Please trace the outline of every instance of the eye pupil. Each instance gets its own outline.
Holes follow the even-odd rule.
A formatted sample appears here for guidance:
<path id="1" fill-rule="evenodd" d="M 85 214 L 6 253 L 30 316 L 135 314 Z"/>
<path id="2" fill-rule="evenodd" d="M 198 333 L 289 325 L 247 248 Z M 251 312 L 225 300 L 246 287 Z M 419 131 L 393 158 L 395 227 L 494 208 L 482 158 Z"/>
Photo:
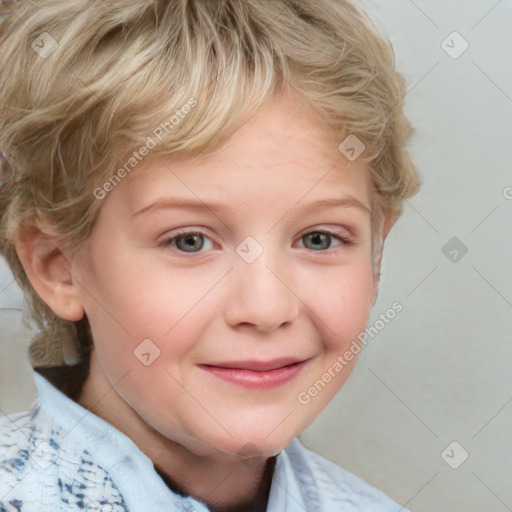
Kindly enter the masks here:
<path id="1" fill-rule="evenodd" d="M 203 247 L 202 235 L 198 234 L 187 234 L 177 238 L 177 246 L 182 246 L 179 248 L 184 248 L 185 252 L 189 249 L 195 250 L 199 250 Z M 197 239 L 200 238 L 199 248 L 197 246 Z M 179 241 L 185 241 L 185 244 L 180 244 Z M 192 251 L 187 251 L 190 252 Z"/>
<path id="2" fill-rule="evenodd" d="M 314 245 L 319 246 L 317 245 L 322 245 L 322 247 L 320 248 L 326 249 L 324 248 L 329 248 L 330 244 L 329 237 L 330 236 L 323 233 L 315 232 L 317 233 L 312 233 L 306 236 L 306 239 L 310 239 Z M 323 236 L 323 241 L 322 239 Z"/>

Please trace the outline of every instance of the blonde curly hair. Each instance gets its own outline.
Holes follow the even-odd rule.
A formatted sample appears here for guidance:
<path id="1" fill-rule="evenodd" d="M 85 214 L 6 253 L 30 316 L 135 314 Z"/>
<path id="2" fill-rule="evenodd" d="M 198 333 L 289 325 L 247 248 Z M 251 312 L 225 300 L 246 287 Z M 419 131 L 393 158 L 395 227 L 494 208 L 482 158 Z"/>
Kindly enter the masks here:
<path id="1" fill-rule="evenodd" d="M 18 176 L 0 189 L 0 249 L 28 300 L 28 316 L 39 329 L 29 351 L 32 366 L 73 365 L 86 360 L 92 341 L 86 318 L 75 323 L 58 318 L 33 290 L 14 249 L 21 232 L 41 220 L 55 228 L 64 247 L 77 249 L 89 236 L 102 203 L 93 193 L 113 176 L 130 154 L 145 143 L 151 130 L 194 97 L 197 104 L 151 152 L 151 158 L 162 156 L 194 157 L 216 149 L 284 87 L 292 88 L 340 133 L 340 142 L 351 133 L 366 144 L 364 156 L 370 163 L 381 216 L 374 218 L 376 233 L 384 215 L 395 220 L 402 214 L 402 202 L 417 192 L 421 181 L 405 147 L 414 131 L 404 114 L 405 81 L 395 68 L 393 48 L 364 11 L 345 0 L 71 0 L 41 0 L 25 3 L 20 11 L 0 25 L 0 148 L 16 163 Z M 382 239 L 373 245 L 374 264 L 380 266 Z"/>

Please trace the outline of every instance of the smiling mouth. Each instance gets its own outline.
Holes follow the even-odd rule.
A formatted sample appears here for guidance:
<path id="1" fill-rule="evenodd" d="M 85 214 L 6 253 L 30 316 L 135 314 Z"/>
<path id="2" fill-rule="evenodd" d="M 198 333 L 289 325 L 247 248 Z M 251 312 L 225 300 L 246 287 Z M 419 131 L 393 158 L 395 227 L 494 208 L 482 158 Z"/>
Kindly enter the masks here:
<path id="1" fill-rule="evenodd" d="M 310 359 L 300 360 L 287 358 L 278 360 L 261 362 L 259 361 L 242 361 L 199 365 L 200 368 L 213 376 L 223 380 L 243 387 L 252 388 L 258 388 L 262 389 L 279 386 L 292 380 L 300 374 Z"/>

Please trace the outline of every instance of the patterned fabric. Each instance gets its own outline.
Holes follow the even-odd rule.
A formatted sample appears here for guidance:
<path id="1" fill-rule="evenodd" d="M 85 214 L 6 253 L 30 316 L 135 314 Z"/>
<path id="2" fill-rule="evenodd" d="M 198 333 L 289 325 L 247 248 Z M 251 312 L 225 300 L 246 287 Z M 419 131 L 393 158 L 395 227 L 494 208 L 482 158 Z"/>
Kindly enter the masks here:
<path id="1" fill-rule="evenodd" d="M 191 498 L 177 495 L 167 487 L 156 471 L 150 459 L 127 437 L 118 430 L 64 395 L 41 376 L 34 373 L 39 397 L 29 410 L 7 416 L 0 417 L 0 512 L 51 512 L 74 510 L 105 512 L 175 512 L 209 512 L 205 505 Z M 267 512 L 408 512 L 383 494 L 356 477 L 305 448 L 295 439 L 277 458 Z"/>
<path id="2" fill-rule="evenodd" d="M 41 510 L 41 505 L 51 505 L 52 510 L 68 509 L 95 510 L 103 512 L 126 512 L 128 508 L 117 487 L 106 470 L 96 464 L 87 450 L 77 445 L 66 442 L 65 434 L 61 428 L 44 418 L 40 406 L 37 402 L 30 411 L 2 420 L 0 424 L 0 449 L 1 453 L 0 470 L 1 479 L 0 490 L 0 512 L 19 512 L 33 510 Z"/>

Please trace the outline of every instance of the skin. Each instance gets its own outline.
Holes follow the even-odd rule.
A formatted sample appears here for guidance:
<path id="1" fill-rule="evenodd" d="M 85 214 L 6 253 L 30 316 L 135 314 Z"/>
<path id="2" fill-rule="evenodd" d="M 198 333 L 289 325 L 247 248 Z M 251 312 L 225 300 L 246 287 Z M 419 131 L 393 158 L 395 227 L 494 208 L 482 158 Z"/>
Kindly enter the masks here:
<path id="1" fill-rule="evenodd" d="M 58 315 L 74 322 L 87 314 L 94 340 L 90 374 L 77 401 L 130 437 L 159 469 L 172 489 L 204 501 L 215 511 L 266 509 L 272 474 L 272 459 L 318 416 L 348 378 L 357 359 L 357 355 L 305 406 L 297 400 L 299 393 L 309 389 L 364 330 L 376 292 L 371 257 L 371 213 L 363 207 L 331 207 L 301 214 L 300 207 L 324 199 L 351 196 L 371 209 L 373 196 L 369 166 L 360 158 L 350 163 L 338 150 L 341 137 L 310 108 L 292 95 L 281 95 L 213 154 L 186 161 L 144 160 L 136 171 L 126 177 L 105 199 L 90 238 L 75 255 L 55 247 L 54 232 L 47 226 L 38 225 L 17 243 L 18 254 L 36 291 Z M 308 361 L 299 374 L 289 381 L 268 389 L 250 389 L 219 379 L 198 365 L 240 360 L 266 361 L 290 356 Z M 225 205 L 220 211 L 165 208 L 157 203 L 170 195 L 206 203 L 217 201 Z M 249 264 L 235 250 L 250 235 L 264 250 L 257 260 Z M 147 367 L 133 353 L 145 338 L 160 350 L 159 356 Z M 205 234 L 194 239 L 176 238 L 178 228 Z M 346 245 L 335 236 L 347 237 L 354 244 Z M 381 235 L 385 238 L 391 227 L 388 220 Z M 158 246 L 163 239 L 172 239 L 168 246 Z M 334 236 L 313 236 L 330 231 Z"/>

